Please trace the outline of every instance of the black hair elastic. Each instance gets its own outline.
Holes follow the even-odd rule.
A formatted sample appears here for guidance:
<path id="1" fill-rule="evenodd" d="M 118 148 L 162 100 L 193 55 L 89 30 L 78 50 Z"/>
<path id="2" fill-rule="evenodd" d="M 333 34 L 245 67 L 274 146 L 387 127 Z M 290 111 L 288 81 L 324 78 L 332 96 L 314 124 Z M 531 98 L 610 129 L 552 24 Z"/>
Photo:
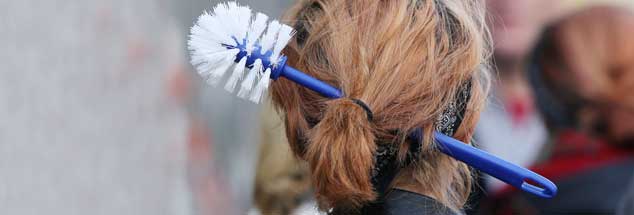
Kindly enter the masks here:
<path id="1" fill-rule="evenodd" d="M 367 117 L 369 121 L 373 121 L 373 114 L 370 108 L 367 104 L 362 101 L 361 100 L 352 98 L 351 100 L 358 105 L 364 109 L 367 115 Z"/>

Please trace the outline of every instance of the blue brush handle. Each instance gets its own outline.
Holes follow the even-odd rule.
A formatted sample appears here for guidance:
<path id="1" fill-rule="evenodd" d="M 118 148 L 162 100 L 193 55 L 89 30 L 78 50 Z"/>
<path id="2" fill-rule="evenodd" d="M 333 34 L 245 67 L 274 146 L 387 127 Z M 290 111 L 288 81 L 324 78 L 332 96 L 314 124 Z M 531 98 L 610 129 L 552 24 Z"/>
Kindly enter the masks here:
<path id="1" fill-rule="evenodd" d="M 294 82 L 312 90 L 328 98 L 334 99 L 343 97 L 343 93 L 338 89 L 326 83 L 304 73 L 290 66 L 286 65 L 287 58 L 283 56 L 278 64 L 280 67 L 275 69 L 272 73 L 271 78 L 276 79 L 281 76 L 286 78 Z"/>
<path id="2" fill-rule="evenodd" d="M 439 150 L 448 155 L 467 164 L 472 167 L 479 170 L 526 192 L 545 198 L 552 198 L 557 192 L 557 188 L 555 184 L 546 178 L 538 174 L 527 169 L 511 163 L 486 152 L 466 144 L 453 138 L 436 131 L 435 138 L 439 145 Z M 299 84 L 307 87 L 329 98 L 340 98 L 344 95 L 337 89 L 311 77 L 291 67 L 287 66 L 282 73 L 283 76 Z M 530 183 L 534 183 L 538 186 L 536 186 Z"/>
<path id="3" fill-rule="evenodd" d="M 557 187 L 553 182 L 538 174 L 529 170 L 506 161 L 486 152 L 466 144 L 439 132 L 435 132 L 435 138 L 439 144 L 439 150 L 446 154 L 471 166 L 500 180 L 529 193 L 545 198 L 552 198 L 557 192 Z M 529 180 L 539 186 L 537 186 L 526 181 Z"/>
<path id="4" fill-rule="evenodd" d="M 338 89 L 331 86 L 323 82 L 297 70 L 287 65 L 282 72 L 281 76 L 282 76 L 292 81 L 310 89 L 317 92 L 326 97 L 334 99 L 343 97 L 343 93 Z"/>
<path id="5" fill-rule="evenodd" d="M 553 182 L 538 174 L 527 169 L 511 163 L 486 152 L 466 144 L 453 138 L 436 131 L 435 134 L 435 139 L 439 144 L 439 150 L 444 153 L 500 180 L 524 191 L 544 198 L 551 198 L 557 193 L 557 187 Z M 271 78 L 275 79 L 281 76 L 285 77 L 299 84 L 315 91 L 328 98 L 340 98 L 344 96 L 341 91 L 298 70 L 286 65 L 286 57 L 279 62 L 281 66 L 275 70 Z M 418 128 L 416 133 L 419 133 L 417 137 L 422 139 L 422 130 Z M 536 186 L 528 182 L 528 180 L 539 186 Z"/>
<path id="6" fill-rule="evenodd" d="M 522 190 L 544 198 L 551 198 L 556 194 L 557 188 L 555 184 L 542 176 L 522 167 L 516 165 L 445 135 L 439 132 L 435 132 L 435 138 L 439 145 L 439 150 L 444 153 L 477 169 Z M 257 59 L 262 60 L 264 67 L 272 69 L 271 75 L 271 79 L 276 79 L 280 77 L 284 77 L 296 83 L 315 91 L 328 98 L 334 99 L 343 97 L 343 93 L 338 89 L 328 84 L 310 76 L 296 69 L 286 65 L 287 58 L 282 56 L 276 64 L 270 63 L 271 51 L 261 53 L 260 47 L 256 47 L 255 51 L 248 57 L 247 65 L 251 65 Z M 244 44 L 240 44 L 236 47 L 227 47 L 230 48 L 240 48 L 241 52 L 237 55 L 236 62 L 247 54 L 245 48 L 246 40 Z M 418 129 L 412 135 L 417 138 L 422 138 L 422 130 Z M 538 186 L 530 184 L 527 180 L 537 184 Z"/>

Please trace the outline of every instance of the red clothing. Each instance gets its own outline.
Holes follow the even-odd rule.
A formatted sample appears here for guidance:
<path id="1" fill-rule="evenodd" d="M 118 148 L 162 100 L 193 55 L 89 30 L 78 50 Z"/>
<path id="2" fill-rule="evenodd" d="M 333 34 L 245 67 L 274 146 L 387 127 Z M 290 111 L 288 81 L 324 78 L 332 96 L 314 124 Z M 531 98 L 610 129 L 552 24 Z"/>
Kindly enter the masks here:
<path id="1" fill-rule="evenodd" d="M 493 194 L 491 202 L 485 202 L 485 207 L 496 214 L 515 214 L 521 212 L 530 211 L 535 212 L 530 214 L 583 213 L 587 212 L 612 213 L 622 194 L 623 187 L 626 187 L 634 173 L 634 150 L 628 150 L 616 147 L 600 139 L 591 137 L 585 134 L 574 131 L 563 131 L 555 138 L 551 156 L 543 162 L 530 168 L 537 173 L 552 180 L 560 189 L 558 194 L 552 199 L 540 199 L 528 197 L 512 187 L 508 186 L 500 192 Z"/>

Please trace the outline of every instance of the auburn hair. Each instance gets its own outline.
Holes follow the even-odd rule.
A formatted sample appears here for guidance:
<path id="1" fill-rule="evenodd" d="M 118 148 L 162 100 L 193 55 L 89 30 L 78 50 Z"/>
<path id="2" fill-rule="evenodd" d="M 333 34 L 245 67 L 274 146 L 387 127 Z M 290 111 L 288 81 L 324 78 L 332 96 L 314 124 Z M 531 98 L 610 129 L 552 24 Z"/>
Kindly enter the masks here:
<path id="1" fill-rule="evenodd" d="M 632 145 L 631 138 L 624 142 L 619 140 L 625 136 L 634 137 L 634 126 L 624 127 L 614 127 L 614 121 L 628 122 L 634 119 L 634 53 L 634 13 L 626 9 L 607 6 L 596 6 L 580 11 L 555 22 L 543 33 L 542 38 L 534 55 L 534 63 L 538 64 L 544 84 L 550 89 L 555 100 L 565 108 L 569 118 L 574 118 L 574 128 L 600 136 L 609 138 L 613 143 Z M 547 113 L 546 122 L 552 127 L 557 129 L 553 119 L 549 118 Z"/>
<path id="2" fill-rule="evenodd" d="M 294 153 L 309 163 L 312 181 L 320 208 L 357 208 L 375 199 L 377 195 L 371 183 L 371 171 L 374 165 L 373 157 L 378 143 L 399 144 L 399 158 L 404 158 L 410 141 L 404 136 L 419 126 L 424 130 L 423 152 L 419 160 L 401 171 L 395 183 L 414 184 L 441 202 L 454 209 L 460 208 L 465 202 L 471 187 L 471 176 L 467 166 L 433 149 L 433 132 L 437 118 L 455 98 L 457 93 L 465 83 L 471 82 L 470 97 L 462 123 L 454 137 L 465 142 L 470 142 L 479 113 L 484 103 L 488 87 L 489 34 L 485 24 L 484 3 L 480 0 L 461 1 L 441 0 L 306 0 L 297 2 L 285 18 L 299 32 L 284 52 L 289 57 L 288 64 L 301 70 L 342 90 L 346 98 L 331 100 L 287 80 L 279 79 L 271 87 L 272 101 L 284 115 L 288 140 Z M 369 120 L 363 108 L 350 99 L 359 99 L 369 106 L 373 114 L 373 121 Z"/>

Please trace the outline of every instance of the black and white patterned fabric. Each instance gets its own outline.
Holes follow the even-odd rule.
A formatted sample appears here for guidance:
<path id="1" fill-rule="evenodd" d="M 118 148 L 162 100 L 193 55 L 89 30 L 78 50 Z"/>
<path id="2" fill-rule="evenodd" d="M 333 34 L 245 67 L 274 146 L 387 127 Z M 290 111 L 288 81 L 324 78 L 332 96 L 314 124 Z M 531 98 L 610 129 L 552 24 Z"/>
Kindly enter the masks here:
<path id="1" fill-rule="evenodd" d="M 398 149 L 399 145 L 393 144 L 377 143 L 378 147 L 375 156 L 375 164 L 372 173 L 372 182 L 380 197 L 384 196 L 390 184 L 402 166 L 406 166 L 411 164 L 417 162 L 420 157 L 422 145 L 422 130 L 418 129 L 408 136 L 414 144 L 410 144 L 405 162 L 401 164 L 397 161 Z M 448 136 L 453 136 L 458 129 L 462 122 L 471 93 L 471 82 L 469 81 L 463 85 L 461 89 L 454 99 L 437 119 L 436 126 L 436 130 Z"/>
<path id="2" fill-rule="evenodd" d="M 450 103 L 449 105 L 439 117 L 438 115 L 436 126 L 436 130 L 448 136 L 453 136 L 455 132 L 456 132 L 462 121 L 470 95 L 471 82 L 467 82 L 458 93 L 455 100 Z"/>

